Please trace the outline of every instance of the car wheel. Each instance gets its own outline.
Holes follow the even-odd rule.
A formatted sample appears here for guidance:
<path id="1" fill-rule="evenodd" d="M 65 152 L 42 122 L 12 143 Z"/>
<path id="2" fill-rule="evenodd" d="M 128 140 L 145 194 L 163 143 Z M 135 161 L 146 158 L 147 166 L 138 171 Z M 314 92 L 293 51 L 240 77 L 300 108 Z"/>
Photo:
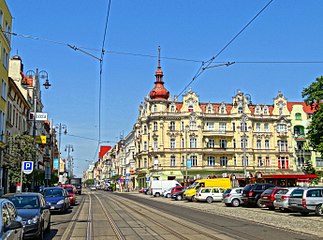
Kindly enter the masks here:
<path id="1" fill-rule="evenodd" d="M 261 203 L 260 200 L 261 199 L 258 199 L 257 204 L 258 207 L 262 208 L 266 207 L 266 205 Z"/>
<path id="2" fill-rule="evenodd" d="M 192 202 L 197 202 L 196 197 L 195 199 L 195 195 L 193 195 L 191 199 Z"/>
<path id="3" fill-rule="evenodd" d="M 157 194 L 156 192 L 154 196 L 156 197 L 160 197 L 160 193 L 157 192 Z"/>
<path id="4" fill-rule="evenodd" d="M 231 205 L 234 207 L 238 207 L 240 205 L 240 201 L 238 199 L 234 199 L 231 201 Z"/>
<path id="5" fill-rule="evenodd" d="M 315 211 L 316 215 L 321 216 L 323 216 L 323 208 L 322 204 L 318 205 L 317 204 Z"/>
<path id="6" fill-rule="evenodd" d="M 211 197 L 207 197 L 206 200 L 207 203 L 212 203 L 213 202 L 213 198 Z"/>
<path id="7" fill-rule="evenodd" d="M 175 198 L 180 201 L 182 200 L 182 196 L 180 195 L 179 195 Z"/>
<path id="8" fill-rule="evenodd" d="M 166 193 L 166 198 L 170 198 L 171 196 L 169 192 L 167 195 Z"/>

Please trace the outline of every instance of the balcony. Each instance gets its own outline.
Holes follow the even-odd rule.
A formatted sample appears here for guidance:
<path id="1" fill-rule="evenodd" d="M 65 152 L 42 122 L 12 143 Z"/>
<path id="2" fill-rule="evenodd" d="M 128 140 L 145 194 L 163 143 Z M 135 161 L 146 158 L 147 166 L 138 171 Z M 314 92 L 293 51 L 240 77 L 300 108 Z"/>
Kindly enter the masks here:
<path id="1" fill-rule="evenodd" d="M 229 130 L 203 130 L 203 136 L 207 137 L 212 136 L 220 136 L 233 137 L 234 135 L 233 131 Z"/>

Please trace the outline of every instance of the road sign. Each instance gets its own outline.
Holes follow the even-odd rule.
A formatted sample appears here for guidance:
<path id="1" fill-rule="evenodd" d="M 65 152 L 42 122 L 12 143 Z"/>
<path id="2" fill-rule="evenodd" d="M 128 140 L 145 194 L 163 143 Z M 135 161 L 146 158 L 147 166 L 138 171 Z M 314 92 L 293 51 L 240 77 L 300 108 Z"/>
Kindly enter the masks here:
<path id="1" fill-rule="evenodd" d="M 23 161 L 22 164 L 22 169 L 23 173 L 28 174 L 32 173 L 33 171 L 33 161 Z"/>
<path id="2" fill-rule="evenodd" d="M 147 183 L 150 182 L 150 177 L 146 177 L 146 181 Z"/>

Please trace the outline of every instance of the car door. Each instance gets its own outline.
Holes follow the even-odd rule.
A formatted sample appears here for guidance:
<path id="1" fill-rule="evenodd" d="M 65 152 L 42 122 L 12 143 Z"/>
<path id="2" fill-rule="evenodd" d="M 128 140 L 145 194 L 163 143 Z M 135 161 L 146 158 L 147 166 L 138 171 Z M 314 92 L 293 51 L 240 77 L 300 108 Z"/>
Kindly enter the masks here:
<path id="1" fill-rule="evenodd" d="M 64 197 L 67 208 L 71 207 L 70 206 L 70 200 L 68 192 L 67 193 L 66 189 L 64 189 Z"/>
<path id="2" fill-rule="evenodd" d="M 44 198 L 42 197 L 44 196 L 40 196 L 39 200 L 40 200 L 41 213 L 43 221 L 44 221 L 44 227 L 46 230 L 50 221 L 50 211 L 47 207 L 46 209 L 46 202 Z"/>
<path id="3" fill-rule="evenodd" d="M 220 192 L 218 188 L 214 188 L 213 187 L 212 192 L 213 201 L 217 201 L 221 200 L 221 196 L 219 199 Z"/>

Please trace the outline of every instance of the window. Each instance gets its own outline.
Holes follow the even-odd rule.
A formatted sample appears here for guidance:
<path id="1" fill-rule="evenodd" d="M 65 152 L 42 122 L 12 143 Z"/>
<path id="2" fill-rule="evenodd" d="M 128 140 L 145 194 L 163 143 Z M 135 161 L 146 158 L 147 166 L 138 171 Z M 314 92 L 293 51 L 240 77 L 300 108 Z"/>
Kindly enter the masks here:
<path id="1" fill-rule="evenodd" d="M 212 122 L 207 122 L 206 125 L 207 130 L 214 130 L 214 123 Z"/>
<path id="2" fill-rule="evenodd" d="M 197 166 L 197 156 L 191 156 L 192 166 Z"/>
<path id="3" fill-rule="evenodd" d="M 268 158 L 267 156 L 265 159 L 265 166 L 270 166 L 271 165 L 270 160 L 269 156 Z"/>
<path id="4" fill-rule="evenodd" d="M 154 140 L 154 151 L 158 151 L 158 140 Z"/>
<path id="5" fill-rule="evenodd" d="M 238 109 L 238 113 L 241 114 L 243 113 L 243 107 L 240 106 Z"/>
<path id="6" fill-rule="evenodd" d="M 256 123 L 256 131 L 259 132 L 261 131 L 261 124 L 260 123 Z"/>
<path id="7" fill-rule="evenodd" d="M 246 139 L 241 139 L 241 148 L 247 148 L 248 146 L 248 140 Z M 245 145 L 244 143 L 245 141 Z"/>
<path id="8" fill-rule="evenodd" d="M 270 143 L 268 139 L 266 139 L 265 142 L 265 149 L 270 149 Z"/>
<path id="9" fill-rule="evenodd" d="M 226 123 L 221 123 L 220 121 L 219 126 L 219 131 L 226 131 Z"/>
<path id="10" fill-rule="evenodd" d="M 170 141 L 170 148 L 174 149 L 175 147 L 176 149 L 176 142 L 174 138 L 171 138 Z"/>
<path id="11" fill-rule="evenodd" d="M 176 165 L 176 161 L 175 156 L 172 155 L 170 161 L 170 165 L 171 167 L 175 167 Z"/>
<path id="12" fill-rule="evenodd" d="M 153 125 L 153 131 L 158 131 L 158 126 L 157 122 L 154 122 Z"/>
<path id="13" fill-rule="evenodd" d="M 279 107 L 279 115 L 282 115 L 283 111 L 283 108 L 281 107 Z"/>
<path id="14" fill-rule="evenodd" d="M 194 109 L 192 105 L 189 105 L 188 110 L 188 112 L 194 112 Z"/>
<path id="15" fill-rule="evenodd" d="M 236 146 L 236 141 L 237 140 L 233 139 L 233 147 L 235 150 Z"/>
<path id="16" fill-rule="evenodd" d="M 304 157 L 299 157 L 297 158 L 298 164 L 298 166 L 303 167 L 305 162 Z"/>
<path id="17" fill-rule="evenodd" d="M 232 125 L 232 130 L 235 131 L 235 122 L 233 122 Z"/>
<path id="18" fill-rule="evenodd" d="M 2 30 L 3 22 L 3 12 L 4 11 L 0 10 L 0 26 Z"/>
<path id="19" fill-rule="evenodd" d="M 184 145 L 185 141 L 184 143 L 184 138 L 181 138 L 181 148 L 185 148 L 186 146 Z"/>
<path id="20" fill-rule="evenodd" d="M 207 166 L 215 166 L 215 157 L 213 156 L 208 156 L 207 159 Z"/>
<path id="21" fill-rule="evenodd" d="M 237 160 L 235 155 L 233 158 L 234 167 L 238 166 L 237 165 Z"/>
<path id="22" fill-rule="evenodd" d="M 281 169 L 288 169 L 288 163 L 289 163 L 288 161 L 288 157 L 279 157 L 278 160 L 278 168 Z"/>
<path id="23" fill-rule="evenodd" d="M 277 127 L 277 132 L 287 132 L 287 128 L 286 124 L 278 124 Z"/>
<path id="24" fill-rule="evenodd" d="M 154 169 L 158 169 L 159 163 L 158 156 L 155 156 L 154 159 Z"/>
<path id="25" fill-rule="evenodd" d="M 4 111 L 3 113 L 0 109 L 0 141 L 4 142 L 2 141 L 4 141 L 4 137 L 5 123 L 5 116 Z"/>
<path id="26" fill-rule="evenodd" d="M 266 106 L 264 106 L 263 110 L 263 114 L 266 115 L 268 114 L 268 107 Z"/>
<path id="27" fill-rule="evenodd" d="M 2 89 L 1 96 L 5 101 L 7 98 L 7 85 L 4 79 L 2 79 Z"/>
<path id="28" fill-rule="evenodd" d="M 214 148 L 215 144 L 215 143 L 214 139 L 209 139 L 209 141 L 207 143 L 207 148 Z"/>
<path id="29" fill-rule="evenodd" d="M 264 130 L 265 132 L 269 132 L 269 125 L 270 124 L 266 123 L 264 125 Z"/>
<path id="30" fill-rule="evenodd" d="M 175 131 L 175 122 L 170 122 L 170 126 L 169 127 L 170 131 Z"/>
<path id="31" fill-rule="evenodd" d="M 145 134 L 147 134 L 147 127 L 148 126 L 144 125 L 143 132 Z"/>
<path id="32" fill-rule="evenodd" d="M 227 140 L 225 139 L 221 139 L 220 142 L 220 148 L 227 148 Z"/>
<path id="33" fill-rule="evenodd" d="M 220 110 L 220 114 L 225 114 L 225 106 L 221 106 Z"/>
<path id="34" fill-rule="evenodd" d="M 302 116 L 301 113 L 296 113 L 295 116 L 295 120 L 302 120 Z"/>
<path id="35" fill-rule="evenodd" d="M 10 42 L 11 40 L 11 36 L 10 32 L 11 34 L 11 29 L 10 25 L 6 22 L 6 34 L 5 35 L 8 41 Z"/>
<path id="36" fill-rule="evenodd" d="M 212 107 L 210 106 L 208 106 L 207 111 L 208 113 L 212 113 Z"/>
<path id="37" fill-rule="evenodd" d="M 2 65 L 3 63 L 4 68 L 8 70 L 9 58 L 9 54 L 5 48 L 3 48 Z"/>
<path id="38" fill-rule="evenodd" d="M 242 158 L 242 166 L 249 166 L 249 161 L 248 156 L 246 156 L 246 160 L 245 162 L 243 156 Z"/>
<path id="39" fill-rule="evenodd" d="M 323 167 L 323 159 L 320 157 L 316 157 L 316 167 Z"/>
<path id="40" fill-rule="evenodd" d="M 247 123 L 245 123 L 241 122 L 240 125 L 240 130 L 243 131 L 248 131 L 248 128 Z"/>
<path id="41" fill-rule="evenodd" d="M 256 147 L 257 149 L 261 149 L 261 140 L 259 139 L 257 139 Z"/>
<path id="42" fill-rule="evenodd" d="M 143 150 L 146 151 L 147 151 L 147 143 L 148 142 L 144 141 Z"/>
<path id="43" fill-rule="evenodd" d="M 262 167 L 263 165 L 262 158 L 260 157 L 258 157 L 258 167 Z"/>
<path id="44" fill-rule="evenodd" d="M 190 124 L 189 128 L 190 126 L 190 130 L 196 130 L 197 126 L 196 128 L 196 122 L 195 121 L 191 121 Z"/>
<path id="45" fill-rule="evenodd" d="M 185 129 L 184 122 L 182 120 L 181 125 L 181 131 L 184 131 Z"/>
<path id="46" fill-rule="evenodd" d="M 257 114 L 260 114 L 261 112 L 261 107 L 259 106 L 257 106 L 255 110 L 256 115 Z"/>
<path id="47" fill-rule="evenodd" d="M 286 152 L 288 149 L 287 140 L 278 140 L 277 143 L 278 147 L 280 152 Z"/>
<path id="48" fill-rule="evenodd" d="M 316 197 L 321 198 L 323 197 L 322 192 L 322 190 L 320 189 L 310 189 L 312 190 L 308 190 L 306 194 L 306 197 Z"/>
<path id="49" fill-rule="evenodd" d="M 144 168 L 147 168 L 147 158 L 144 158 Z"/>
<path id="50" fill-rule="evenodd" d="M 197 139 L 193 137 L 191 138 L 190 139 L 190 148 L 197 148 Z"/>
<path id="51" fill-rule="evenodd" d="M 228 161 L 226 156 L 221 156 L 220 159 L 220 165 L 224 167 L 228 167 L 227 166 Z"/>
<path id="52" fill-rule="evenodd" d="M 153 106 L 153 111 L 156 112 L 157 112 L 158 108 L 156 104 Z"/>
<path id="53" fill-rule="evenodd" d="M 171 112 L 175 112 L 175 106 L 173 104 L 171 107 Z"/>

